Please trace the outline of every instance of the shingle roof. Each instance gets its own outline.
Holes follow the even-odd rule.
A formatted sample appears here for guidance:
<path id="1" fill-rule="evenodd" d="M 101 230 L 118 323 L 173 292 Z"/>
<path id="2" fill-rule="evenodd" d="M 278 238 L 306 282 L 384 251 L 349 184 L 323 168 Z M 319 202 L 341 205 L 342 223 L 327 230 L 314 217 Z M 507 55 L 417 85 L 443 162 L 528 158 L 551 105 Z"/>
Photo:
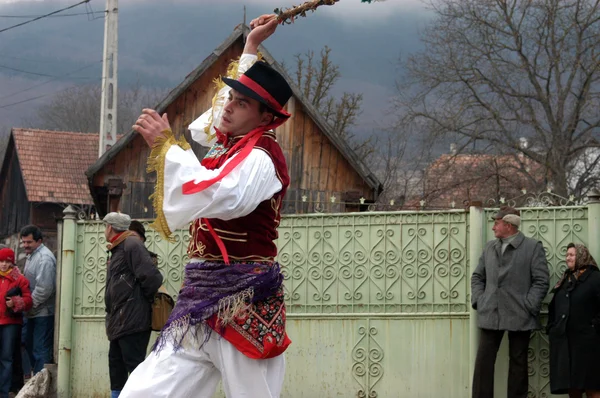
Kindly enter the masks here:
<path id="1" fill-rule="evenodd" d="M 12 132 L 29 202 L 43 202 L 77 204 L 94 204 L 89 192 L 85 170 L 98 159 L 98 134 L 40 130 L 34 129 L 22 129 L 14 128 Z"/>

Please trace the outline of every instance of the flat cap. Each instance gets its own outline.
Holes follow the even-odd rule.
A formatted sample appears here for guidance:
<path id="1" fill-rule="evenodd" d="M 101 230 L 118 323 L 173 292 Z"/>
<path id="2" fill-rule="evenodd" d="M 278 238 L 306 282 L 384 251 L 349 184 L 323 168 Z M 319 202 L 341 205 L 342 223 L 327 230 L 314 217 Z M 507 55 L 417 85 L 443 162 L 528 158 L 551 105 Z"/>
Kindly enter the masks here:
<path id="1" fill-rule="evenodd" d="M 128 214 L 114 212 L 110 212 L 104 217 L 103 221 L 108 224 L 112 226 L 114 230 L 119 231 L 127 231 L 131 223 L 131 218 Z"/>

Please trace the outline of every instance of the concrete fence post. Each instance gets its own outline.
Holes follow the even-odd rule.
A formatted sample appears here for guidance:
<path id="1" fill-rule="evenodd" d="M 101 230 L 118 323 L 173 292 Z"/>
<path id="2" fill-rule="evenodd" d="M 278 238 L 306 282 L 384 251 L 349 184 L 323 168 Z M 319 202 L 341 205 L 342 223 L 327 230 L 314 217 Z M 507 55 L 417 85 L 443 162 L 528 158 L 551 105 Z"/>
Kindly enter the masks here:
<path id="1" fill-rule="evenodd" d="M 76 229 L 76 217 L 77 211 L 71 206 L 69 206 L 63 211 L 64 215 L 63 227 L 61 260 L 62 258 L 60 285 L 61 285 L 60 296 L 60 312 L 58 362 L 57 391 L 59 397 L 64 398 L 70 398 L 71 394 L 70 382 L 71 364 L 72 332 L 73 308 L 73 288 L 75 261 Z"/>
<path id="2" fill-rule="evenodd" d="M 588 194 L 588 246 L 590 253 L 596 260 L 600 259 L 600 193 L 596 190 L 594 190 Z"/>
<path id="3" fill-rule="evenodd" d="M 468 274 L 468 288 L 470 293 L 471 275 L 477 266 L 484 244 L 485 229 L 484 211 L 481 203 L 475 201 L 469 208 L 469 259 L 470 271 Z M 469 397 L 471 393 L 472 384 L 471 379 L 473 374 L 479 339 L 479 331 L 477 325 L 477 315 L 476 310 L 472 309 L 469 301 L 468 305 L 470 310 L 469 322 L 470 330 L 470 359 Z"/>

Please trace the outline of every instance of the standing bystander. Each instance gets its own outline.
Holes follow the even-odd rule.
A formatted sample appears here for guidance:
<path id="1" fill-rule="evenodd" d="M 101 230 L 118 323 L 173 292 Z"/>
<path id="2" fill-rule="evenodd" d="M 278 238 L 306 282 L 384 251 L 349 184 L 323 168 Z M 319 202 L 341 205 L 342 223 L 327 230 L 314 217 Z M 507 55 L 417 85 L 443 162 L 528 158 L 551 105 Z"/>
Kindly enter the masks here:
<path id="1" fill-rule="evenodd" d="M 27 256 L 23 274 L 29 281 L 33 303 L 32 309 L 26 314 L 27 320 L 25 331 L 25 345 L 34 375 L 43 369 L 44 364 L 53 362 L 53 349 L 55 302 L 56 278 L 56 259 L 52 252 L 44 245 L 42 232 L 36 225 L 28 225 L 20 231 L 21 244 Z"/>
<path id="2" fill-rule="evenodd" d="M 109 244 L 110 260 L 108 264 L 107 280 L 105 292 L 106 318 L 106 331 L 109 342 L 109 371 L 111 387 L 111 398 L 117 398 L 126 383 L 128 376 L 145 358 L 151 332 L 151 303 L 163 280 L 148 251 L 142 242 L 133 232 L 128 230 L 132 219 L 126 214 L 112 212 L 105 216 L 105 235 Z"/>
<path id="3" fill-rule="evenodd" d="M 519 211 L 511 207 L 503 206 L 495 216 L 493 229 L 496 239 L 487 243 L 481 256 L 477 267 L 473 273 L 471 283 L 471 299 L 473 308 L 477 311 L 478 325 L 480 329 L 480 340 L 475 365 L 472 394 L 473 398 L 494 398 L 494 378 L 496 357 L 504 334 L 508 332 L 509 350 L 508 398 L 526 398 L 528 394 L 528 350 L 531 331 L 540 328 L 538 317 L 542 302 L 547 293 L 549 284 L 549 272 L 542 242 L 526 237 L 519 230 L 521 220 Z"/>

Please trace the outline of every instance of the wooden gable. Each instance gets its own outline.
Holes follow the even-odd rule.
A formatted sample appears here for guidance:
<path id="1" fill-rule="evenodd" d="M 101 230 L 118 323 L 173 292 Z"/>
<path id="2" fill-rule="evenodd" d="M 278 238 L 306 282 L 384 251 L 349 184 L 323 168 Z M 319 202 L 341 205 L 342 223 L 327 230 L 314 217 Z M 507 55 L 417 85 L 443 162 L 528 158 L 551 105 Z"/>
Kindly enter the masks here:
<path id="1" fill-rule="evenodd" d="M 27 198 L 27 194 L 23 177 L 15 147 L 14 139 L 11 133 L 2 165 L 0 167 L 0 204 L 0 237 L 5 237 L 17 232 L 24 226 L 30 223 L 30 204 Z"/>
<path id="2" fill-rule="evenodd" d="M 367 203 L 374 201 L 382 186 L 377 180 L 356 157 L 346 143 L 333 136 L 329 127 L 310 104 L 306 103 L 299 90 L 294 87 L 294 95 L 285 108 L 292 114 L 291 119 L 275 131 L 287 161 L 291 182 L 284 203 L 284 213 L 303 213 L 318 210 L 340 211 L 359 210 L 359 205 L 348 206 L 338 203 L 350 195 L 355 198 L 364 197 Z M 138 218 L 153 218 L 154 214 L 148 197 L 154 190 L 155 174 L 146 174 L 146 160 L 150 152 L 142 137 L 132 131 L 127 134 L 112 147 L 87 171 L 91 192 L 98 210 L 102 214 L 111 211 L 119 210 Z M 203 158 L 207 149 L 192 141 L 188 128 L 190 123 L 211 107 L 215 89 L 214 80 L 225 74 L 230 62 L 242 54 L 244 43 L 244 34 L 248 32 L 248 27 L 241 26 L 217 49 L 156 107 L 159 113 L 167 112 L 173 131 L 177 136 L 184 135 L 198 157 Z M 260 48 L 265 60 L 286 76 L 283 70 L 265 49 Z M 286 79 L 293 86 L 290 78 Z M 333 196 L 337 203 L 332 203 Z"/>

